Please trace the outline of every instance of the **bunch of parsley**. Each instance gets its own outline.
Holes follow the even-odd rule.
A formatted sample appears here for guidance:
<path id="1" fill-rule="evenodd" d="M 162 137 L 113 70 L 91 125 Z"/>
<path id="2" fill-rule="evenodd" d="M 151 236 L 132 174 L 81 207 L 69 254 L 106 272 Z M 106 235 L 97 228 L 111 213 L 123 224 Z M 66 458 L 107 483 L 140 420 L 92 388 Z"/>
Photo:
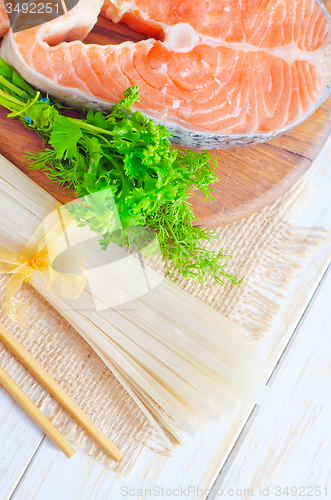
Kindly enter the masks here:
<path id="1" fill-rule="evenodd" d="M 139 100 L 138 87 L 132 87 L 124 92 L 124 98 L 115 104 L 108 115 L 90 110 L 80 119 L 65 116 L 59 103 L 53 103 L 30 86 L 9 66 L 0 58 L 0 104 L 10 110 L 9 117 L 18 117 L 26 127 L 33 129 L 44 139 L 45 151 L 30 156 L 31 168 L 44 171 L 51 180 L 69 189 L 80 197 L 96 192 L 105 192 L 105 196 L 99 196 L 87 206 L 78 202 L 71 205 L 72 216 L 81 224 L 89 224 L 92 230 L 103 236 L 100 245 L 105 250 L 114 239 L 121 244 L 130 242 L 129 233 L 135 226 L 146 226 L 157 232 L 160 248 L 168 271 L 173 277 L 175 268 L 180 277 L 197 281 L 203 284 L 210 275 L 220 284 L 225 285 L 224 277 L 238 285 L 238 280 L 226 272 L 224 260 L 228 256 L 224 251 L 216 252 L 203 247 L 201 242 L 210 242 L 216 237 L 215 233 L 193 226 L 196 220 L 189 202 L 193 190 L 199 190 L 208 198 L 213 198 L 211 185 L 217 180 L 214 163 L 208 151 L 197 152 L 172 149 L 170 141 L 171 133 L 164 126 L 156 125 L 152 119 L 147 118 L 139 111 L 132 111 L 132 105 Z M 111 209 L 114 200 L 124 230 L 119 233 L 114 230 L 114 217 Z M 109 188 L 114 198 L 106 196 Z"/>

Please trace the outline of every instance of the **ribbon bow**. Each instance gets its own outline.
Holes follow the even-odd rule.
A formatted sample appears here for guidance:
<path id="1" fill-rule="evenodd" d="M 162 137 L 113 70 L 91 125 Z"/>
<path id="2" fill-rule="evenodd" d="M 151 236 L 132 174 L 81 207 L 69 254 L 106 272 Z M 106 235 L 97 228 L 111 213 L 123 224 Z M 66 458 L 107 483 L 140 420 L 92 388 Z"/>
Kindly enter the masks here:
<path id="1" fill-rule="evenodd" d="M 52 264 L 55 258 L 66 249 L 68 248 L 68 237 L 66 234 L 67 229 L 72 225 L 67 213 L 59 209 L 63 206 L 59 203 L 56 207 L 44 220 L 39 226 L 23 249 L 19 254 L 12 253 L 8 253 L 0 251 L 0 273 L 8 273 L 12 274 L 7 283 L 6 289 L 7 293 L 7 301 L 6 308 L 8 316 L 15 321 L 19 323 L 23 323 L 25 318 L 26 312 L 29 306 L 25 303 L 16 299 L 14 295 L 18 292 L 21 287 L 23 282 L 30 283 L 34 274 L 39 270 L 45 284 L 50 291 L 62 297 L 73 299 L 79 297 L 85 286 L 86 280 L 86 270 L 82 265 L 82 274 L 59 272 L 53 269 Z"/>

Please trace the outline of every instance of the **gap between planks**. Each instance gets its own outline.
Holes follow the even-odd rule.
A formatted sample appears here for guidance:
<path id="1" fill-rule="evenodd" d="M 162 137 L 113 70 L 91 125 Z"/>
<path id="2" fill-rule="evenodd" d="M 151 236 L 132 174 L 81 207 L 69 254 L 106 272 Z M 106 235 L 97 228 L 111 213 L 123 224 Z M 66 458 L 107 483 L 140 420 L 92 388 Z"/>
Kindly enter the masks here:
<path id="1" fill-rule="evenodd" d="M 19 486 L 28 470 L 30 466 L 37 454 L 43 442 L 47 436 L 44 433 L 36 445 L 25 467 L 17 478 L 11 489 L 8 493 L 4 500 L 12 500 Z"/>

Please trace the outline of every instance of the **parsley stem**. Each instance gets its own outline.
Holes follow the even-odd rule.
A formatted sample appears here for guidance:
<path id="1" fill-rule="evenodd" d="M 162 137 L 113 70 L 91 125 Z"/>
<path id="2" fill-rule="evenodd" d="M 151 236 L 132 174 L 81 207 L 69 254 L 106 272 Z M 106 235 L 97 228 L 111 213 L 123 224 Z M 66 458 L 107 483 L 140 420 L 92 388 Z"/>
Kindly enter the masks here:
<path id="1" fill-rule="evenodd" d="M 6 99 L 6 100 L 11 102 L 15 104 L 20 106 L 20 107 L 24 106 L 25 103 L 22 101 L 17 99 L 9 94 L 6 93 L 1 90 L 0 91 L 0 96 L 1 96 Z"/>
<path id="2" fill-rule="evenodd" d="M 14 85 L 8 81 L 1 75 L 0 76 L 0 84 L 6 87 L 17 95 L 25 99 L 29 99 L 29 95 L 24 91 L 18 87 Z"/>
<path id="3" fill-rule="evenodd" d="M 9 114 L 8 117 L 14 117 L 24 114 L 22 113 L 26 114 L 26 111 L 34 105 L 39 98 L 40 94 L 38 91 L 34 99 L 26 104 L 21 110 L 14 113 Z"/>
<path id="4" fill-rule="evenodd" d="M 13 103 L 2 97 L 1 98 L 1 93 L 0 96 L 0 102 L 1 106 L 2 106 L 8 110 L 12 112 L 12 111 L 16 111 L 21 108 L 18 107 L 18 106 Z"/>
<path id="5" fill-rule="evenodd" d="M 104 137 L 101 135 L 97 133 L 93 133 L 93 136 L 103 140 L 106 144 L 107 146 L 111 147 L 111 143 Z M 104 145 L 103 147 L 105 147 Z M 70 118 L 69 119 L 70 121 Z"/>
<path id="6" fill-rule="evenodd" d="M 126 177 L 125 174 L 118 161 L 111 157 L 113 156 L 108 156 L 110 161 L 118 172 L 119 172 L 121 178 L 122 184 L 122 194 L 124 197 L 128 195 L 133 188 L 133 187 Z"/>
<path id="7" fill-rule="evenodd" d="M 93 133 L 102 134 L 113 135 L 113 132 L 105 129 L 100 128 L 91 124 L 89 124 L 80 119 L 72 118 L 67 118 L 73 123 L 77 124 L 81 129 L 84 129 Z"/>
<path id="8" fill-rule="evenodd" d="M 121 160 L 123 159 L 123 155 L 117 154 L 113 152 L 112 151 L 111 155 L 113 158 L 117 158 Z M 111 144 L 109 142 L 107 146 L 103 146 L 104 149 L 109 148 L 113 149 L 115 147 Z"/>

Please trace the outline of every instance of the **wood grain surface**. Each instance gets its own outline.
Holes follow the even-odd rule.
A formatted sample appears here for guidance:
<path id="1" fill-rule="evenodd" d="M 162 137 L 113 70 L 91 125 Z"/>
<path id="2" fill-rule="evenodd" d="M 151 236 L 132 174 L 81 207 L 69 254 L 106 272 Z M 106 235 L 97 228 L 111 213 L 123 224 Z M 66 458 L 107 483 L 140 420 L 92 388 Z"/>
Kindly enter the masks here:
<path id="1" fill-rule="evenodd" d="M 221 473 L 208 500 L 218 500 L 222 495 L 230 496 L 232 489 L 238 493 L 234 498 L 248 499 L 252 497 L 283 499 L 292 498 L 326 498 L 330 496 L 331 480 L 330 446 L 331 442 L 331 434 L 326 423 L 329 419 L 329 410 L 331 403 L 331 375 L 329 334 L 331 327 L 331 317 L 329 311 L 325 306 L 328 302 L 331 291 L 331 267 L 315 295 L 315 301 L 310 305 L 303 321 L 299 326 L 270 381 L 273 397 L 268 408 L 255 408 L 249 423 L 241 435 L 231 456 Z"/>
<path id="2" fill-rule="evenodd" d="M 303 124 L 284 135 L 265 144 L 240 148 L 224 151 L 212 151 L 213 157 L 217 159 L 217 174 L 220 180 L 215 186 L 215 196 L 217 201 L 210 203 L 204 201 L 204 197 L 199 193 L 194 193 L 191 199 L 199 225 L 213 227 L 224 225 L 247 216 L 269 204 L 288 190 L 306 171 L 318 155 L 331 131 L 331 97 L 329 97 L 321 107 L 308 119 Z M 71 199 L 69 193 L 48 180 L 44 174 L 30 170 L 25 157 L 25 152 L 35 152 L 42 149 L 42 141 L 33 131 L 29 131 L 17 120 L 6 119 L 6 110 L 0 108 L 0 152 L 61 202 L 66 202 Z M 96 26 L 84 42 L 101 44 L 120 43 L 126 40 L 138 41 L 147 37 L 133 31 L 124 24 L 116 25 L 101 17 Z M 330 7 L 331 1 L 327 0 L 325 4 Z"/>

